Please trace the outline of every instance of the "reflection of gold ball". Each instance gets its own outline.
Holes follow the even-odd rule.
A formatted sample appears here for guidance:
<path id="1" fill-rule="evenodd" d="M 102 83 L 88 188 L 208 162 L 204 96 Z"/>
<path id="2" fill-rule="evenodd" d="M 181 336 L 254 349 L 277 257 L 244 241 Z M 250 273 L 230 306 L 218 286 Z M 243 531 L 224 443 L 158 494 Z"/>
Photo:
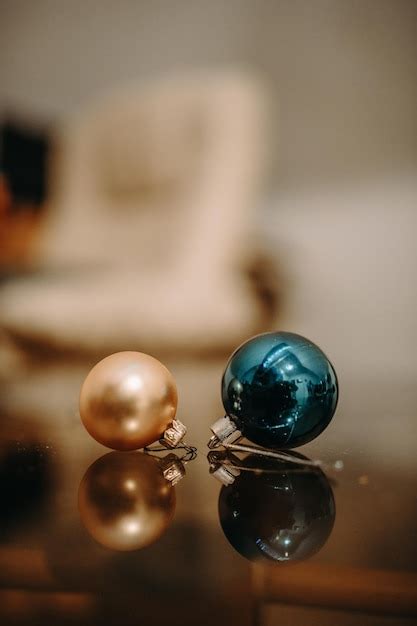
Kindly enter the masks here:
<path id="1" fill-rule="evenodd" d="M 110 452 L 97 460 L 89 467 L 80 484 L 78 498 L 80 516 L 84 525 L 90 534 L 97 542 L 110 549 L 125 551 L 138 549 L 149 545 L 161 536 L 172 520 L 175 509 L 175 490 L 165 478 L 157 459 L 139 452 L 122 453 L 118 452 Z"/>
<path id="2" fill-rule="evenodd" d="M 114 354 L 107 357 L 94 366 L 83 383 L 80 396 L 80 415 L 85 427 L 92 437 L 107 447 L 119 450 L 135 450 L 146 446 L 160 438 L 175 416 L 177 407 L 177 392 L 175 382 L 169 370 L 156 359 L 143 353 L 126 351 Z"/>

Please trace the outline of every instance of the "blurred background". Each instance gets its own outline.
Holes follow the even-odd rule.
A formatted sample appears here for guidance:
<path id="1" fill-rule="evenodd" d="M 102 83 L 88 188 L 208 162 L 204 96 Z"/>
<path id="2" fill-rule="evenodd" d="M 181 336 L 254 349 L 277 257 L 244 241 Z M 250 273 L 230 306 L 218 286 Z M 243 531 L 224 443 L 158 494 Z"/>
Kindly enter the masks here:
<path id="1" fill-rule="evenodd" d="M 81 294 L 89 280 L 43 278 L 26 284 L 30 298 L 12 287 L 3 300 L 4 324 L 11 332 L 66 347 L 95 348 L 115 336 L 112 347 L 148 336 L 162 345 L 201 342 L 231 345 L 265 322 L 243 277 L 247 270 L 269 306 L 279 298 L 279 317 L 271 323 L 304 333 L 328 349 L 339 365 L 356 372 L 358 360 L 376 377 L 390 359 L 401 377 L 414 370 L 411 345 L 415 339 L 413 281 L 415 264 L 414 225 L 416 142 L 415 3 L 408 0 L 288 2 L 111 2 L 9 2 L 2 0 L 0 99 L 2 119 L 2 272 L 59 268 L 70 273 L 82 264 L 110 282 L 115 293 L 102 296 L 100 315 Z M 121 329 L 109 329 L 107 321 L 119 290 L 118 316 L 128 307 L 138 324 L 123 336 Z M 154 289 L 153 301 L 173 308 L 170 323 L 143 301 L 145 289 Z M 196 328 L 190 283 L 209 301 L 197 306 L 202 327 Z M 105 316 L 105 329 L 87 342 L 93 320 Z M 109 277 L 123 263 L 131 277 Z M 117 281 L 138 285 L 134 295 Z M 163 332 L 152 334 L 152 324 L 161 325 Z M 74 319 L 75 311 L 88 320 Z"/>
<path id="2" fill-rule="evenodd" d="M 72 0 L 0 0 L 0 372 L 3 439 L 43 440 L 59 430 L 61 479 L 68 482 L 97 448 L 88 442 L 78 423 L 77 403 L 79 386 L 92 364 L 108 353 L 129 349 L 151 353 L 170 366 L 180 390 L 180 415 L 201 445 L 212 421 L 221 413 L 219 382 L 228 355 L 241 341 L 258 332 L 279 328 L 303 334 L 318 344 L 335 364 L 342 388 L 337 427 L 326 430 L 326 449 L 368 460 L 384 476 L 393 468 L 406 483 L 415 464 L 417 299 L 415 287 L 417 211 L 416 21 L 417 5 L 413 0 L 304 0 L 156 1 Z M 381 531 L 374 540 L 334 539 L 330 561 L 358 547 L 380 566 L 412 567 L 415 555 L 387 551 L 387 535 Z M 183 519 L 194 519 L 196 497 L 209 525 L 215 517 L 205 495 L 193 493 L 193 505 L 183 505 Z M 402 502 L 411 526 L 415 515 L 415 501 Z M 362 520 L 366 528 L 373 526 L 371 510 Z M 351 524 L 348 505 L 345 512 L 345 529 Z M 76 462 L 72 456 L 75 440 L 79 448 Z"/>

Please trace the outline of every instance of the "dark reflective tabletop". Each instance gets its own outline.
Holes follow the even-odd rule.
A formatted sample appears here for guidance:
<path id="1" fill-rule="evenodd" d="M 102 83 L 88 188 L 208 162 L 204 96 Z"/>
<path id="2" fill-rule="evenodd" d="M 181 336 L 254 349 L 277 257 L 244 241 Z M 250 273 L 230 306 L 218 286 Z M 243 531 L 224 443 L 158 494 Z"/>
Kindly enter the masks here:
<path id="1" fill-rule="evenodd" d="M 405 381 L 346 380 L 340 375 L 340 403 L 332 423 L 318 439 L 296 451 L 300 458 L 321 459 L 326 466 L 319 469 L 242 455 L 238 458 L 214 450 L 208 460 L 209 425 L 223 413 L 219 389 L 225 358 L 199 359 L 164 359 L 178 382 L 180 402 L 178 416 L 188 427 L 187 442 L 198 447 L 198 458 L 189 461 L 180 449 L 175 454 L 111 453 L 89 437 L 80 422 L 77 408 L 79 388 L 92 363 L 33 363 L 1 384 L 0 475 L 2 502 L 0 525 L 0 624 L 10 624 L 207 624 L 389 624 L 413 624 L 417 613 L 417 562 L 416 393 L 413 383 Z M 231 484 L 223 487 L 214 474 L 218 466 L 234 469 Z"/>

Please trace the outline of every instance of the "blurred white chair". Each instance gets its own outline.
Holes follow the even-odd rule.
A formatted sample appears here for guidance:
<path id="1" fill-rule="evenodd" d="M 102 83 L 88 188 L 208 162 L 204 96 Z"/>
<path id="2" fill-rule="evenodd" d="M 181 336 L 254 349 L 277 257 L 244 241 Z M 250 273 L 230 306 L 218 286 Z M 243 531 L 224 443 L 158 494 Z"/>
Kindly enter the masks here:
<path id="1" fill-rule="evenodd" d="M 259 329 L 263 310 L 254 294 L 245 271 L 252 261 L 255 249 L 253 225 L 264 158 L 265 134 L 265 95 L 260 82 L 241 72 L 212 73 L 159 79 L 141 89 L 135 88 L 114 93 L 83 114 L 69 127 L 62 154 L 62 169 L 39 246 L 37 261 L 46 269 L 41 274 L 9 285 L 2 293 L 0 324 L 13 336 L 58 347 L 102 352 L 121 349 L 215 349 L 229 347 Z"/>

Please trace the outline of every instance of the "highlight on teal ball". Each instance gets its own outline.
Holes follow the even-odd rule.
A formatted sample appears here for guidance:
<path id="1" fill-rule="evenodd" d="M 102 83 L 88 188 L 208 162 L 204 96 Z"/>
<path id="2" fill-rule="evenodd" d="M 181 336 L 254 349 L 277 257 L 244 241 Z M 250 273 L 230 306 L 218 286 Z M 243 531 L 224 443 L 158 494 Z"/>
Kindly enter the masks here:
<path id="1" fill-rule="evenodd" d="M 321 349 L 309 340 L 297 334 L 286 332 L 270 332 L 253 337 L 243 344 L 232 354 L 224 372 L 222 382 L 222 400 L 227 415 L 234 421 L 244 437 L 261 446 L 283 449 L 298 447 L 314 439 L 328 426 L 336 409 L 338 397 L 338 385 L 336 373 L 331 363 Z"/>

